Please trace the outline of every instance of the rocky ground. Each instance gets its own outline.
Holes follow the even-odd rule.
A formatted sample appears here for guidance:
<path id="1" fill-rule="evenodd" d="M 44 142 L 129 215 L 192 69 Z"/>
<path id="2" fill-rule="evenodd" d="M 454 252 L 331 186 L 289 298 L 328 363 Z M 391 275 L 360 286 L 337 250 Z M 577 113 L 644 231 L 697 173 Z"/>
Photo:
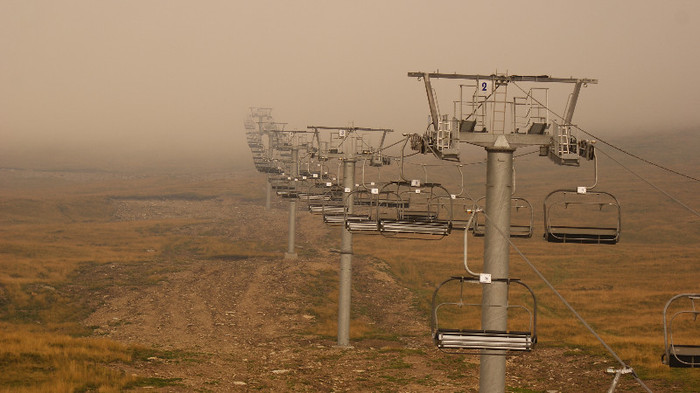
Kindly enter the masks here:
<path id="1" fill-rule="evenodd" d="M 318 218 L 300 211 L 299 260 L 291 261 L 278 257 L 247 257 L 239 255 L 223 255 L 213 258 L 187 256 L 160 261 L 168 274 L 152 285 L 137 287 L 109 287 L 92 295 L 103 300 L 97 310 L 83 322 L 94 328 L 95 336 L 103 336 L 125 343 L 157 348 L 157 352 L 129 366 L 118 366 L 128 373 L 151 378 L 158 382 L 143 389 L 162 392 L 300 391 L 314 392 L 474 392 L 478 391 L 479 356 L 448 355 L 436 350 L 430 338 L 427 317 L 414 307 L 414 295 L 395 280 L 381 261 L 360 255 L 353 260 L 353 316 L 372 329 L 359 338 L 351 338 L 352 348 L 337 348 L 332 332 L 318 332 L 322 316 L 314 312 L 322 302 L 333 302 L 336 290 L 338 255 L 327 248 L 312 245 L 329 234 Z M 173 229 L 194 237 L 215 233 L 235 241 L 262 240 L 286 244 L 286 204 L 281 204 L 269 211 L 254 203 L 246 203 L 227 197 L 203 200 L 162 199 L 116 200 L 115 220 L 141 220 L 198 217 L 200 224 Z M 534 352 L 508 359 L 507 392 L 607 392 L 612 379 L 603 372 L 611 361 L 565 348 L 540 345 Z M 97 267 L 82 274 L 116 276 L 134 268 L 117 264 Z M 631 378 L 625 377 L 617 391 L 639 392 L 643 391 Z M 669 388 L 651 385 L 655 392 L 674 391 Z"/>

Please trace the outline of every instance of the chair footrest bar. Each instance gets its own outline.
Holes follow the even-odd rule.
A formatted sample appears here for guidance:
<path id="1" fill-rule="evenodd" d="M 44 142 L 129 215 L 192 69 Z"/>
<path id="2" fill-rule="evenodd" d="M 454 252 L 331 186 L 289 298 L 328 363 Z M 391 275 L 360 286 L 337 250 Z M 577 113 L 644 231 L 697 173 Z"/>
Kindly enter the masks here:
<path id="1" fill-rule="evenodd" d="M 449 349 L 482 350 L 531 351 L 536 341 L 529 332 L 511 332 L 495 331 L 473 330 L 437 330 L 434 334 L 434 338 L 436 345 L 440 348 Z"/>

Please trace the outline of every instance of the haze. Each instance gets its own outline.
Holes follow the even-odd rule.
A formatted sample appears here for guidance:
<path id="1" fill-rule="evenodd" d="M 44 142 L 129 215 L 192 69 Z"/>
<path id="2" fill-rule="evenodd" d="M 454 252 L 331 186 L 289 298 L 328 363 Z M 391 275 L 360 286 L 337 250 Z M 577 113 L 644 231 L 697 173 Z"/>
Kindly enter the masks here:
<path id="1" fill-rule="evenodd" d="M 393 128 L 400 132 L 424 131 L 428 114 L 423 85 L 405 75 L 409 71 L 527 74 L 597 78 L 600 83 L 583 90 L 574 122 L 603 136 L 623 132 L 661 132 L 697 128 L 700 124 L 699 72 L 700 3 L 695 1 L 498 1 L 275 1 L 91 0 L 55 1 L 1 0 L 0 13 L 0 166 L 11 166 L 22 157 L 39 154 L 46 160 L 66 154 L 87 158 L 97 156 L 118 160 L 145 154 L 155 159 L 197 158 L 250 164 L 243 134 L 243 121 L 249 106 L 273 106 L 275 119 L 289 123 L 288 128 L 305 128 L 308 124 L 355 125 Z"/>

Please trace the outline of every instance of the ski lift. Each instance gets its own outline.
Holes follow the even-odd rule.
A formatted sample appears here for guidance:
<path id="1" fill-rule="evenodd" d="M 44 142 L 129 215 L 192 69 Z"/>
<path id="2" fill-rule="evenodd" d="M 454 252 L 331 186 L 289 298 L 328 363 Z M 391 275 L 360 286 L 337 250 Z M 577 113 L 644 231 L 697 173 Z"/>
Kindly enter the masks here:
<path id="1" fill-rule="evenodd" d="M 381 233 L 382 223 L 386 221 L 397 221 L 401 215 L 401 211 L 407 207 L 408 203 L 402 200 L 398 194 L 391 190 L 381 190 L 377 187 L 368 189 L 360 189 L 353 191 L 356 195 L 353 199 L 353 215 L 346 214 L 346 228 L 352 232 L 361 232 L 370 234 L 375 233 Z"/>
<path id="2" fill-rule="evenodd" d="M 695 293 L 691 294 L 680 294 L 672 297 L 666 304 L 663 312 L 664 334 L 664 345 L 665 351 L 661 358 L 663 364 L 669 365 L 670 367 L 691 368 L 696 368 L 700 367 L 700 342 L 697 338 L 698 334 L 691 335 L 695 338 L 693 344 L 676 344 L 674 338 L 673 331 L 678 330 L 678 325 L 685 324 L 694 323 L 694 329 L 698 328 L 697 320 L 700 310 L 696 306 L 695 302 L 700 300 L 700 293 Z M 671 304 L 681 299 L 688 299 L 690 302 L 690 308 L 681 309 L 669 317 L 669 309 Z M 676 327 L 674 329 L 674 323 L 676 323 Z"/>
<path id="3" fill-rule="evenodd" d="M 432 300 L 432 317 L 431 322 L 432 336 L 435 344 L 440 350 L 450 353 L 479 353 L 483 350 L 494 350 L 505 351 L 503 355 L 510 355 L 519 352 L 532 351 L 537 341 L 536 327 L 537 317 L 537 308 L 535 295 L 531 288 L 517 279 L 491 279 L 489 283 L 483 282 L 477 277 L 453 276 L 440 284 L 434 292 Z M 491 285 L 490 282 L 505 282 L 508 286 L 508 294 L 512 293 L 510 284 L 515 283 L 524 287 L 532 298 L 532 310 L 523 305 L 512 304 L 509 300 L 507 306 L 491 306 L 464 301 L 469 295 L 480 296 L 468 288 L 469 284 L 476 285 Z M 523 325 L 519 330 L 489 330 L 468 328 L 464 329 L 463 325 L 475 320 L 481 320 L 480 313 L 484 307 L 506 307 L 513 315 L 507 319 Z M 449 301 L 438 302 L 439 292 L 443 297 L 450 297 Z M 444 327 L 450 323 L 458 328 Z M 453 289 L 446 296 L 447 288 Z"/>
<path id="4" fill-rule="evenodd" d="M 329 180 L 325 174 L 324 177 L 325 183 L 322 183 L 326 190 L 324 196 L 321 200 L 309 204 L 309 209 L 311 213 L 323 215 L 323 222 L 331 226 L 338 226 L 343 225 L 344 221 L 345 207 L 343 197 L 344 188 L 339 185 L 338 177 L 334 177 Z M 337 170 L 340 174 L 340 163 Z"/>
<path id="5" fill-rule="evenodd" d="M 326 183 L 322 181 L 322 174 L 317 172 L 312 172 L 307 170 L 303 172 L 308 174 L 302 176 L 299 186 L 300 191 L 296 197 L 310 204 L 313 204 L 328 198 Z"/>
<path id="6" fill-rule="evenodd" d="M 309 204 L 308 208 L 311 213 L 317 215 L 322 215 L 325 223 L 332 224 L 336 221 L 331 216 L 342 216 L 344 213 L 344 205 L 342 201 L 342 197 L 338 197 L 335 193 L 327 193 L 324 199 Z"/>
<path id="7" fill-rule="evenodd" d="M 256 170 L 262 173 L 279 174 L 283 172 L 275 162 L 275 161 L 261 155 L 259 156 L 254 155 L 253 159 Z"/>
<path id="8" fill-rule="evenodd" d="M 347 228 L 352 231 L 371 231 L 376 230 L 376 221 L 372 219 L 372 211 L 376 206 L 376 199 L 371 195 L 369 190 L 359 188 L 347 193 L 347 198 L 343 198 L 342 193 L 332 201 L 333 205 L 333 209 L 327 209 L 324 215 L 324 222 L 332 226 L 346 225 Z M 351 210 L 346 202 L 351 200 L 354 202 Z"/>
<path id="9" fill-rule="evenodd" d="M 531 238 L 534 228 L 534 213 L 532 205 L 526 199 L 519 197 L 511 197 L 511 212 L 510 237 Z M 485 235 L 485 231 L 486 225 L 485 220 L 485 215 L 479 210 L 476 211 L 472 229 L 473 235 L 479 237 Z M 476 204 L 480 206 L 485 197 L 478 199 Z"/>
<path id="10" fill-rule="evenodd" d="M 359 188 L 350 193 L 346 201 L 353 200 L 352 213 L 350 213 L 350 207 L 346 206 L 344 217 L 344 222 L 348 231 L 355 233 L 379 233 L 378 214 L 377 208 L 379 201 L 379 190 L 376 188 L 369 189 Z"/>
<path id="11" fill-rule="evenodd" d="M 584 187 L 580 187 L 576 190 L 556 190 L 550 193 L 544 200 L 544 211 L 545 239 L 550 242 L 567 243 L 615 244 L 619 241 L 621 229 L 621 208 L 618 200 L 610 193 L 598 191 L 589 191 Z"/>
<path id="12" fill-rule="evenodd" d="M 452 211 L 453 203 L 450 192 L 438 183 L 425 183 L 421 184 L 420 180 L 413 180 L 409 182 L 403 181 L 389 183 L 382 191 L 392 191 L 391 188 L 395 188 L 394 194 L 398 195 L 397 208 L 398 216 L 394 218 L 380 218 L 379 223 L 380 231 L 386 235 L 402 235 L 406 237 L 417 237 L 427 239 L 439 239 L 449 234 L 452 229 Z"/>
<path id="13" fill-rule="evenodd" d="M 288 198 L 297 199 L 308 202 L 309 199 L 322 199 L 324 192 L 315 190 L 316 179 L 308 175 L 299 173 L 301 174 L 292 178 L 290 182 L 293 188 L 282 194 L 279 195 L 284 198 Z"/>
<path id="14" fill-rule="evenodd" d="M 311 203 L 329 198 L 326 191 L 325 184 L 317 181 L 312 181 L 308 186 L 302 195 L 300 195 L 300 198 L 303 198 L 306 202 Z"/>
<path id="15" fill-rule="evenodd" d="M 615 196 L 606 192 L 592 190 L 598 184 L 598 168 L 594 145 L 595 141 L 582 141 L 578 144 L 579 148 L 578 154 L 588 160 L 593 160 L 594 178 L 594 184 L 589 187 L 578 187 L 574 190 L 556 190 L 547 195 L 544 201 L 544 213 L 545 239 L 550 242 L 564 243 L 568 242 L 598 244 L 615 244 L 619 241 L 621 229 L 621 210 L 619 202 Z"/>
<path id="16" fill-rule="evenodd" d="M 286 185 L 277 185 L 276 194 L 281 197 L 287 199 L 298 199 L 302 192 L 301 179 L 297 177 L 288 177 Z"/>
<path id="17" fill-rule="evenodd" d="M 453 207 L 452 224 L 452 230 L 468 230 L 468 228 L 472 219 L 472 214 L 476 207 L 475 201 L 470 196 L 464 196 L 465 192 L 464 181 L 464 175 L 461 164 L 456 166 L 460 174 L 460 192 L 456 194 L 451 195 Z"/>
<path id="18" fill-rule="evenodd" d="M 317 181 L 314 186 L 315 188 L 314 193 L 322 193 L 323 196 L 312 198 L 314 200 L 309 200 L 308 207 L 310 213 L 323 215 L 328 214 L 338 214 L 342 215 L 344 211 L 344 205 L 342 197 L 343 188 L 330 181 L 322 181 L 328 179 L 324 179 L 321 181 Z"/>
<path id="19" fill-rule="evenodd" d="M 340 210 L 336 209 L 330 209 L 326 211 L 323 215 L 323 219 L 324 223 L 330 226 L 340 226 L 344 224 L 345 220 L 345 212 L 344 205 L 340 207 Z"/>
<path id="20" fill-rule="evenodd" d="M 358 185 L 360 187 L 364 190 L 370 191 L 373 189 L 379 189 L 386 185 L 386 182 L 382 182 L 381 175 L 382 165 L 373 165 L 374 155 L 372 157 L 368 157 L 364 158 L 362 162 L 361 173 L 361 179 Z M 374 176 L 374 180 L 368 179 L 369 176 L 366 175 L 367 169 L 368 166 L 377 168 L 377 174 Z M 368 203 L 372 198 L 361 198 L 353 202 L 356 204 Z"/>
<path id="21" fill-rule="evenodd" d="M 291 177 L 283 174 L 278 175 L 280 176 L 269 176 L 268 180 L 270 184 L 272 189 L 276 191 L 293 189 L 291 182 Z"/>
<path id="22" fill-rule="evenodd" d="M 323 220 L 325 224 L 332 226 L 342 226 L 345 220 L 344 216 L 346 211 L 345 204 L 343 200 L 342 190 L 330 190 L 327 199 L 322 200 L 321 206 L 318 212 L 323 215 Z"/>
<path id="23" fill-rule="evenodd" d="M 453 207 L 452 230 L 468 230 L 469 221 L 475 209 L 475 203 L 472 199 L 463 196 L 455 195 L 453 199 Z"/>

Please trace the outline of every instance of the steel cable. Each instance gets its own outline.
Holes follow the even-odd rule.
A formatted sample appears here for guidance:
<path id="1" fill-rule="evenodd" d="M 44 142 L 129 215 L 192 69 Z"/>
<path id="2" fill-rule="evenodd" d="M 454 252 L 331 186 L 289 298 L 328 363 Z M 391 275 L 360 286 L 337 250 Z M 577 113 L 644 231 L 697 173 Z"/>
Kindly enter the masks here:
<path id="1" fill-rule="evenodd" d="M 549 288 L 587 329 L 603 346 L 618 363 L 624 368 L 628 368 L 633 371 L 631 374 L 636 381 L 649 393 L 653 393 L 638 376 L 635 371 L 624 362 L 616 353 L 596 332 L 561 294 L 546 278 L 511 240 L 498 226 L 492 225 L 499 233 L 510 245 Z M 491 220 L 484 210 L 482 212 L 487 220 Z"/>
<path id="2" fill-rule="evenodd" d="M 651 182 L 629 168 L 624 165 L 602 150 L 598 149 L 599 153 L 600 152 L 623 168 L 640 179 L 678 204 L 696 216 L 700 217 L 700 213 L 682 202 Z"/>

